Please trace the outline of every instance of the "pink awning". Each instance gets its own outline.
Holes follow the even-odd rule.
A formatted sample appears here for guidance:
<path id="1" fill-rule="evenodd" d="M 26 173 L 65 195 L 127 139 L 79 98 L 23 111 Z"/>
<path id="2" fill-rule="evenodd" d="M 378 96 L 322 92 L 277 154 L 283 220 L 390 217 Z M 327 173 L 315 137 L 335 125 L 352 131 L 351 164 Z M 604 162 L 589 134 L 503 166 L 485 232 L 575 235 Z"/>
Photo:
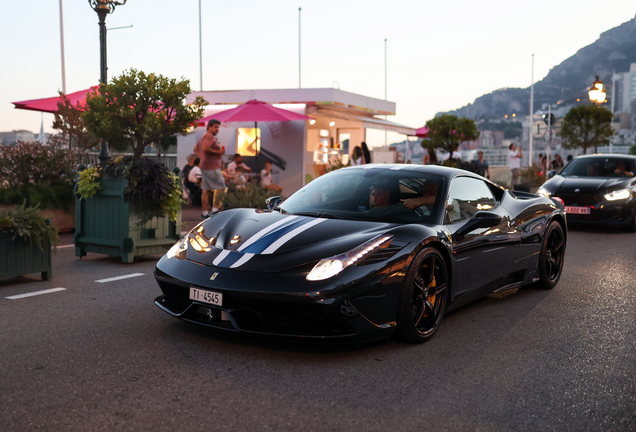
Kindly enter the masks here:
<path id="1" fill-rule="evenodd" d="M 415 136 L 420 137 L 427 137 L 429 130 L 426 126 L 425 126 L 415 130 Z"/>
<path id="2" fill-rule="evenodd" d="M 50 113 L 56 113 L 58 110 L 58 103 L 62 100 L 60 96 L 16 102 L 12 102 L 15 106 L 15 108 L 20 109 L 31 110 Z M 81 107 L 84 105 L 87 94 L 94 89 L 98 88 L 98 86 L 92 86 L 94 87 L 65 95 L 74 106 L 78 105 Z"/>

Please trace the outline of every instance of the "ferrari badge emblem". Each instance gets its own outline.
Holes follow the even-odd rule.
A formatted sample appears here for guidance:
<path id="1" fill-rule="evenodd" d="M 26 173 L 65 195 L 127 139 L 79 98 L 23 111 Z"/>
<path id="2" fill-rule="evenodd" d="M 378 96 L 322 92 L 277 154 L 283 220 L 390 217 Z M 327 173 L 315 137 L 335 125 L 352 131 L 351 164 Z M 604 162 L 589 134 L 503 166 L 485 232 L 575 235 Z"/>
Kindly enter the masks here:
<path id="1" fill-rule="evenodd" d="M 218 272 L 215 272 L 210 278 L 210 280 L 216 280 L 214 279 L 218 276 Z"/>

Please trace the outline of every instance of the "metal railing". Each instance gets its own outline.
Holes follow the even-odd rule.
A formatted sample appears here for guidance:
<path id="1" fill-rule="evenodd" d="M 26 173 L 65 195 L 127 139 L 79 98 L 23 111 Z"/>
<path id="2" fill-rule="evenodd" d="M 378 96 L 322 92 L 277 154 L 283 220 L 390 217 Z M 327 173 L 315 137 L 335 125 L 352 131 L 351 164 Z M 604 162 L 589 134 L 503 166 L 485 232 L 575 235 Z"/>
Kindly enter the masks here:
<path id="1" fill-rule="evenodd" d="M 177 165 L 177 154 L 167 154 L 159 156 L 155 154 L 148 154 L 146 153 L 141 156 L 155 159 L 164 164 L 169 170 L 173 170 Z M 87 165 L 98 165 L 100 162 L 98 157 L 99 153 L 95 152 L 91 152 L 87 154 L 81 156 L 81 162 Z M 111 160 L 120 156 L 129 156 L 129 153 L 111 153 Z"/>

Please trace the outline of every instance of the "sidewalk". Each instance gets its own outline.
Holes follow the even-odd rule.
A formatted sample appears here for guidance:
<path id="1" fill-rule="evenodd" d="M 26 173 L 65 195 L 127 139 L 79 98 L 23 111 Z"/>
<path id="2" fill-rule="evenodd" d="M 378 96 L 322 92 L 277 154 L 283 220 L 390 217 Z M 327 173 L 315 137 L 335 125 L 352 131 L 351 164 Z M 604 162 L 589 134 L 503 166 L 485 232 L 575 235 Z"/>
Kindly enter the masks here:
<path id="1" fill-rule="evenodd" d="M 201 208 L 195 208 L 190 205 L 182 205 L 182 223 L 181 232 L 187 232 L 190 230 L 200 222 L 201 222 Z M 62 246 L 66 246 L 73 245 L 74 241 L 74 232 L 67 232 L 65 233 L 59 233 L 61 241 L 58 247 Z"/>

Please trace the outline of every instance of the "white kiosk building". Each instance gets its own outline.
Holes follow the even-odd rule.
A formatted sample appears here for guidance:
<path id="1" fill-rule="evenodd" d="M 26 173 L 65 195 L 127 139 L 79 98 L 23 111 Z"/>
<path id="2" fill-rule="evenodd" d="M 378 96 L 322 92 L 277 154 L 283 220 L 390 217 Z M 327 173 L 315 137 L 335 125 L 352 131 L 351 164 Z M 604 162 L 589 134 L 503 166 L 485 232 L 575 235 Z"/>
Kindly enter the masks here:
<path id="1" fill-rule="evenodd" d="M 260 122 L 255 126 L 254 122 L 242 122 L 222 123 L 217 139 L 226 149 L 225 160 L 229 160 L 234 153 L 240 153 L 248 164 L 260 170 L 266 160 L 272 163 L 273 181 L 283 188 L 283 194 L 287 196 L 322 174 L 326 166 L 338 156 L 345 164 L 349 159 L 353 149 L 366 139 L 366 129 L 377 129 L 411 135 L 415 134 L 413 128 L 394 123 L 375 116 L 395 115 L 396 103 L 364 96 L 333 88 L 314 89 L 284 89 L 192 92 L 187 100 L 190 104 L 197 96 L 201 96 L 210 104 L 205 113 L 206 117 L 251 100 L 259 100 L 287 110 L 307 115 L 312 120 L 279 122 Z M 186 137 L 179 137 L 177 161 L 179 167 L 183 167 L 198 140 L 205 132 L 206 128 L 201 124 L 193 133 Z"/>

